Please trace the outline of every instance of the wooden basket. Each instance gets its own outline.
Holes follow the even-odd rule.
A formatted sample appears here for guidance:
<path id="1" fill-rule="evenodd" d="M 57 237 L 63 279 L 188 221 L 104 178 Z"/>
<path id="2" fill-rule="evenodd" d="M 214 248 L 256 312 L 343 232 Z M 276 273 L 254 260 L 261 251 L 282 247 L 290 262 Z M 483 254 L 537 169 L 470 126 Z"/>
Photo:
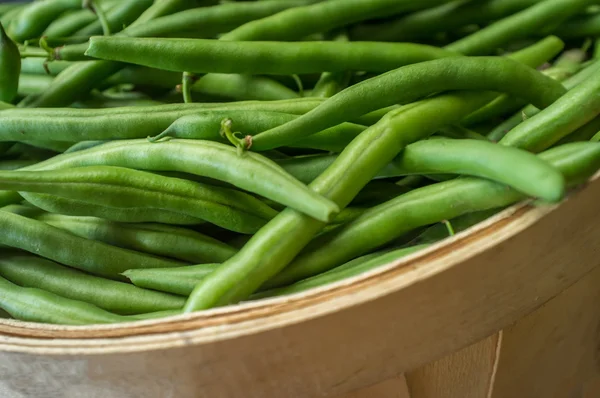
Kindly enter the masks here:
<path id="1" fill-rule="evenodd" d="M 354 278 L 293 296 L 266 300 L 154 321 L 94 327 L 60 327 L 4 320 L 0 323 L 0 397 L 104 397 L 245 398 L 342 396 L 347 397 L 400 397 L 406 381 L 412 398 L 575 398 L 583 394 L 583 383 L 597 373 L 600 349 L 600 179 L 596 179 L 573 194 L 560 206 L 535 208 L 522 203 L 469 230 L 424 251 Z"/>

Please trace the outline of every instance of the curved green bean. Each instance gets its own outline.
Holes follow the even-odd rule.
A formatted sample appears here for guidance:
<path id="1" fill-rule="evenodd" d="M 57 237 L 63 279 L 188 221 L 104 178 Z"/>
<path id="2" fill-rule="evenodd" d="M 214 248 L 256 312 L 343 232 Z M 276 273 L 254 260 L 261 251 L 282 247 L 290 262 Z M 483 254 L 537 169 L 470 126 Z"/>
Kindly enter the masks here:
<path id="1" fill-rule="evenodd" d="M 554 80 L 520 63 L 510 59 L 497 57 L 456 57 L 436 60 L 405 66 L 359 83 L 328 99 L 315 109 L 288 123 L 254 136 L 252 140 L 252 148 L 258 151 L 275 148 L 348 120 L 348 115 L 359 115 L 397 103 L 406 103 L 433 93 L 450 90 L 493 90 L 503 92 L 538 103 L 543 107 L 550 105 L 565 93 L 564 87 Z"/>
<path id="2" fill-rule="evenodd" d="M 153 0 L 136 0 L 134 1 L 124 1 L 116 3 L 115 5 L 106 11 L 106 17 L 109 29 L 112 34 L 119 32 L 126 26 L 130 25 L 134 21 L 147 9 L 152 5 Z M 104 33 L 103 32 L 102 23 L 98 20 L 94 21 L 71 34 L 71 36 L 78 36 L 87 37 Z"/>
<path id="3" fill-rule="evenodd" d="M 110 280 L 87 274 L 42 258 L 22 253 L 9 253 L 3 252 L 0 261 L 0 276 L 22 287 L 41 289 L 70 299 L 83 301 L 112 312 L 124 315 L 145 313 L 158 311 L 179 309 L 183 307 L 185 299 L 174 295 L 144 289 L 122 282 Z"/>
<path id="4" fill-rule="evenodd" d="M 46 36 L 52 38 L 59 38 L 72 36 L 74 33 L 97 20 L 96 15 L 89 9 L 85 8 L 83 9 L 69 12 L 57 18 L 49 24 L 42 34 L 42 36 Z M 111 6 L 115 3 L 109 2 L 101 2 L 100 6 L 106 9 L 105 5 Z"/>
<path id="5" fill-rule="evenodd" d="M 526 120 L 510 131 L 498 142 L 503 145 L 514 146 L 533 152 L 540 152 L 549 147 L 596 117 L 600 112 L 600 73 L 600 69 L 583 84 L 576 86 L 553 104 L 532 117 Z"/>

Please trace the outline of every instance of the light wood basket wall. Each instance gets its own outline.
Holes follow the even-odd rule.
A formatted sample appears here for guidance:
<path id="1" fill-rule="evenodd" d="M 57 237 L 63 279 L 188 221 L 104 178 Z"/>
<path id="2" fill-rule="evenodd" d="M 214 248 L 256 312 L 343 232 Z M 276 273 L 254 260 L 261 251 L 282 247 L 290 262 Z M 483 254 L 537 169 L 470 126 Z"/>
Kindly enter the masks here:
<path id="1" fill-rule="evenodd" d="M 575 192 L 560 206 L 536 208 L 520 203 L 476 227 L 414 255 L 352 279 L 301 294 L 153 321 L 97 327 L 60 327 L 10 321 L 0 321 L 0 397 L 70 397 L 279 398 L 287 397 L 464 398 L 600 398 L 599 383 L 592 381 L 600 368 L 600 178 Z"/>

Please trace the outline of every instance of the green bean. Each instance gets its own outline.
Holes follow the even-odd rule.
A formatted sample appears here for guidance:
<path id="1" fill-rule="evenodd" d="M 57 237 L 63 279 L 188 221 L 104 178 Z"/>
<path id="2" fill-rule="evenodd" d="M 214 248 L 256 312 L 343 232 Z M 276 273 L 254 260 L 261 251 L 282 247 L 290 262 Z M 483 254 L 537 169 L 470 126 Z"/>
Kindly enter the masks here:
<path id="1" fill-rule="evenodd" d="M 468 140 L 437 139 L 418 142 L 407 146 L 403 153 L 392 162 L 399 170 L 399 175 L 418 174 L 447 173 L 467 175 L 481 177 L 502 183 L 529 196 L 543 199 L 549 202 L 556 202 L 561 200 L 565 190 L 563 177 L 557 170 L 535 156 L 519 149 L 500 146 L 489 142 L 477 140 Z"/>
<path id="2" fill-rule="evenodd" d="M 598 36 L 600 33 L 600 13 L 593 14 L 581 15 L 569 20 L 558 26 L 554 32 L 561 37 L 568 38 L 581 38 Z"/>
<path id="3" fill-rule="evenodd" d="M 1 23 L 0 25 L 0 101 L 9 103 L 14 99 L 17 94 L 20 70 L 21 66 L 21 58 L 20 53 L 16 45 L 6 33 Z"/>
<path id="4" fill-rule="evenodd" d="M 0 307 L 16 319 L 44 323 L 52 323 L 66 325 L 77 325 L 98 324 L 122 322 L 130 320 L 126 317 L 111 313 L 94 305 L 80 301 L 69 299 L 37 288 L 24 288 L 10 282 L 4 278 L 0 278 Z"/>
<path id="5" fill-rule="evenodd" d="M 197 39 L 151 38 L 134 38 L 121 36 L 107 37 L 99 36 L 90 38 L 89 46 L 85 54 L 95 58 L 129 63 L 179 72 L 208 73 L 287 74 L 300 74 L 354 70 L 376 72 L 385 72 L 402 66 L 440 58 L 457 56 L 457 54 L 431 46 L 409 43 L 343 42 L 306 42 L 232 41 Z M 61 53 L 58 59 L 75 60 L 66 58 Z"/>
<path id="6" fill-rule="evenodd" d="M 127 283 L 105 279 L 63 266 L 48 260 L 22 253 L 2 253 L 0 260 L 0 276 L 22 287 L 41 289 L 71 299 L 86 302 L 108 311 L 123 315 L 145 313 L 166 310 L 173 310 L 182 308 L 184 304 L 184 298 L 133 286 Z"/>
<path id="7" fill-rule="evenodd" d="M 18 42 L 39 37 L 42 33 L 54 19 L 64 12 L 70 10 L 75 10 L 81 7 L 81 0 L 47 0 L 43 1 L 37 1 L 27 5 L 13 22 L 10 27 L 9 34 L 14 40 Z"/>
<path id="8" fill-rule="evenodd" d="M 109 30 L 113 34 L 123 30 L 124 26 L 131 24 L 134 21 L 147 9 L 152 5 L 153 0 L 137 0 L 133 1 L 126 1 L 120 2 L 106 11 L 106 16 Z M 87 37 L 103 33 L 102 25 L 100 20 L 97 20 L 71 34 L 73 36 L 80 36 Z"/>
<path id="9" fill-rule="evenodd" d="M 541 111 L 533 105 L 528 105 L 522 109 L 522 110 L 498 125 L 488 133 L 488 138 L 494 141 L 498 141 L 504 137 L 508 132 L 526 119 L 530 118 Z M 594 62 L 594 63 L 573 76 L 565 80 L 563 84 L 566 88 L 570 90 L 577 86 L 581 83 L 589 80 L 592 76 L 600 71 L 600 63 Z"/>
<path id="10" fill-rule="evenodd" d="M 526 105 L 526 101 L 503 94 L 498 97 L 493 101 L 467 117 L 462 123 L 466 125 L 471 125 L 483 122 L 515 111 Z M 541 72 L 556 80 L 561 82 L 576 74 L 581 68 L 581 64 L 587 55 L 579 49 L 575 49 L 564 52 L 554 66 Z"/>
<path id="11" fill-rule="evenodd" d="M 350 143 L 331 166 L 312 183 L 310 187 L 344 208 L 369 181 L 407 145 L 426 137 L 445 125 L 456 123 L 465 116 L 487 103 L 495 94 L 484 92 L 462 92 L 430 98 L 408 107 L 404 107 L 387 113 L 380 121 L 363 132 Z M 184 313 L 236 302 L 247 298 L 261 286 L 288 265 L 293 259 L 326 224 L 307 217 L 291 209 L 285 209 L 252 237 L 242 249 L 196 285 L 184 308 Z M 537 45 L 514 54 L 513 58 L 528 65 L 537 66 L 556 54 L 555 42 L 546 40 Z"/>
<path id="12" fill-rule="evenodd" d="M 41 35 L 53 38 L 59 38 L 71 36 L 80 29 L 97 20 L 96 15 L 89 9 L 85 8 L 83 9 L 69 12 L 59 17 L 49 24 Z M 101 7 L 105 5 L 111 6 L 115 3 L 109 2 L 110 3 L 100 2 Z"/>
<path id="13" fill-rule="evenodd" d="M 66 265 L 97 275 L 113 279 L 120 279 L 120 273 L 128 269 L 141 267 L 148 268 L 161 268 L 177 266 L 182 266 L 183 262 L 160 258 L 112 246 L 101 242 L 85 239 L 38 221 L 4 211 L 0 215 L 0 223 L 2 227 L 0 235 L 0 244 L 30 252 Z"/>
<path id="14" fill-rule="evenodd" d="M 16 159 L 18 160 L 0 160 L 0 170 L 15 170 L 24 167 L 30 166 L 36 163 L 37 163 L 37 161 L 27 160 L 20 160 Z"/>
<path id="15" fill-rule="evenodd" d="M 485 141 L 489 141 L 487 137 L 478 133 L 475 131 L 466 128 L 459 125 L 450 125 L 452 126 L 447 126 L 441 129 L 437 134 L 440 136 L 451 138 L 460 139 L 473 139 Z"/>
<path id="16" fill-rule="evenodd" d="M 277 214 L 274 210 L 265 205 L 259 200 L 242 192 L 179 179 L 160 176 L 151 173 L 118 167 L 106 166 L 81 167 L 59 170 L 12 171 L 0 172 L 0 189 L 43 193 L 115 208 L 146 207 L 166 210 L 205 220 L 230 230 L 243 233 L 252 233 Z"/>
<path id="17" fill-rule="evenodd" d="M 454 218 L 449 221 L 453 229 L 456 234 L 465 230 L 489 218 L 498 213 L 502 209 L 496 208 L 480 211 L 470 213 Z M 410 242 L 411 245 L 420 244 L 432 244 L 449 236 L 447 225 L 443 222 L 440 222 L 428 228 L 416 238 Z"/>
<path id="18" fill-rule="evenodd" d="M 133 269 L 123 272 L 123 275 L 129 279 L 134 285 L 143 288 L 151 289 L 169 293 L 177 294 L 187 296 L 191 293 L 197 283 L 203 278 L 217 268 L 220 264 L 203 264 L 190 266 L 173 268 L 172 270 L 167 268 L 161 269 Z"/>
<path id="19" fill-rule="evenodd" d="M 380 22 L 372 24 L 360 25 L 351 30 L 351 38 L 355 40 L 396 41 L 422 39 L 430 37 L 437 33 L 451 31 L 468 25 L 485 23 L 503 18 L 539 2 L 541 0 L 472 0 L 470 1 L 455 1 L 435 7 L 409 14 L 388 22 Z"/>
<path id="20" fill-rule="evenodd" d="M 21 62 L 21 73 L 28 74 L 44 75 L 48 75 L 55 76 L 74 63 L 66 61 L 57 61 L 47 62 L 47 60 L 42 58 L 24 58 Z"/>
<path id="21" fill-rule="evenodd" d="M 18 78 L 18 91 L 19 95 L 23 96 L 35 94 L 39 94 L 49 87 L 53 80 L 52 76 L 37 75 L 21 74 Z"/>
<path id="22" fill-rule="evenodd" d="M 592 140 L 596 133 L 600 131 L 600 117 L 597 117 L 592 120 L 557 142 L 555 145 L 559 146 L 568 143 L 582 141 L 587 141 Z"/>
<path id="23" fill-rule="evenodd" d="M 600 95 L 597 94 L 600 89 L 600 70 L 584 83 L 576 86 L 553 104 L 533 117 L 529 118 L 507 133 L 499 142 L 500 144 L 519 147 L 532 152 L 540 152 L 549 147 L 596 117 L 600 112 Z"/>
<path id="24" fill-rule="evenodd" d="M 248 134 L 253 135 L 293 120 L 297 116 L 284 113 L 237 110 L 213 110 L 184 116 L 178 119 L 157 137 L 169 136 L 175 138 L 200 139 L 224 142 L 228 141 L 218 134 L 221 121 L 225 118 L 230 118 L 233 122 L 236 129 Z M 339 152 L 355 137 L 364 130 L 364 126 L 348 123 L 343 123 L 306 138 L 290 144 L 291 147 L 304 147 Z"/>
<path id="25" fill-rule="evenodd" d="M 173 140 L 152 143 L 145 140 L 126 140 L 98 146 L 85 150 L 58 156 L 46 162 L 40 163 L 33 168 L 38 170 L 97 165 L 109 165 L 159 171 L 180 171 L 224 181 L 240 188 L 260 195 L 304 212 L 318 219 L 328 221 L 338 210 L 336 205 L 312 191 L 289 175 L 273 162 L 256 153 L 239 156 L 234 148 L 218 143 L 196 140 Z"/>
<path id="26" fill-rule="evenodd" d="M 318 81 L 315 85 L 312 91 L 312 96 L 328 98 L 336 94 L 349 86 L 352 75 L 352 71 L 345 71 L 343 72 L 326 72 L 322 73 Z M 346 33 L 336 35 L 333 39 L 338 42 L 348 42 L 348 37 Z"/>
<path id="27" fill-rule="evenodd" d="M 535 4 L 524 10 L 511 15 L 492 24 L 466 37 L 447 45 L 446 49 L 468 55 L 478 55 L 489 54 L 498 48 L 512 41 L 534 34 L 550 30 L 557 25 L 583 10 L 588 6 L 596 3 L 596 0 L 545 0 Z"/>
<path id="28" fill-rule="evenodd" d="M 180 225 L 196 225 L 204 223 L 205 221 L 182 213 L 159 209 L 144 207 L 117 208 L 100 205 L 89 202 L 65 198 L 52 195 L 35 193 L 27 193 L 23 192 L 21 197 L 16 192 L 4 191 L 0 191 L 0 204 L 12 204 L 17 203 L 24 198 L 33 205 L 48 212 L 74 216 L 91 216 L 119 222 L 138 223 L 154 222 L 167 224 Z M 17 196 L 8 198 L 8 194 Z M 3 203 L 1 197 L 6 197 L 6 199 Z"/>
<path id="29" fill-rule="evenodd" d="M 16 192 L 6 191 L 0 191 L 0 205 L 1 207 L 9 205 L 18 203 L 24 199 Z"/>
<path id="30" fill-rule="evenodd" d="M 292 263 L 264 286 L 268 288 L 283 286 L 328 270 L 337 265 L 375 249 L 415 228 L 460 216 L 471 212 L 503 207 L 524 199 L 524 195 L 499 183 L 470 177 L 466 177 L 435 184 L 417 189 L 381 205 L 374 207 L 352 222 L 343 227 L 310 243 L 302 254 L 294 259 Z M 540 155 L 542 159 L 549 162 L 561 172 L 570 184 L 588 177 L 600 167 L 600 144 L 587 142 L 577 146 L 577 153 L 570 148 L 553 153 Z"/>
<path id="31" fill-rule="evenodd" d="M 25 1 L 12 1 L 14 2 L 4 3 L 0 4 L 0 16 L 7 15 L 5 14 L 9 12 L 23 7 L 28 3 Z"/>
<path id="32" fill-rule="evenodd" d="M 378 267 L 391 264 L 404 257 L 429 247 L 430 246 L 426 244 L 398 249 L 391 251 L 385 251 L 382 253 L 377 253 L 374 257 L 369 256 L 368 258 L 352 264 L 347 263 L 332 269 L 322 274 L 318 275 L 299 281 L 287 286 L 264 291 L 255 294 L 251 296 L 252 300 L 289 295 L 333 283 L 362 274 Z"/>
<path id="33" fill-rule="evenodd" d="M 424 0 L 417 2 L 409 0 L 329 0 L 302 7 L 296 7 L 271 16 L 249 22 L 222 36 L 222 40 L 244 40 L 248 41 L 263 40 L 281 40 L 285 41 L 300 39 L 314 33 L 325 32 L 361 21 L 374 18 L 388 16 L 405 12 L 422 9 L 448 2 L 448 0 Z"/>
<path id="34" fill-rule="evenodd" d="M 33 218 L 58 228 L 66 230 L 78 236 L 89 239 L 101 241 L 115 246 L 165 257 L 169 257 L 193 263 L 214 262 L 222 262 L 234 255 L 236 250 L 228 245 L 210 237 L 189 229 L 160 224 L 136 224 L 118 223 L 94 217 L 76 217 L 44 213 Z"/>
<path id="35" fill-rule="evenodd" d="M 158 0 L 140 16 L 137 20 L 133 22 L 132 26 L 148 22 L 163 16 L 168 15 L 191 8 L 195 6 L 204 5 L 210 5 L 216 2 L 212 0 L 196 0 L 192 1 L 186 0 Z"/>
<path id="36" fill-rule="evenodd" d="M 191 91 L 223 98 L 228 98 L 236 100 L 264 100 L 262 101 L 293 99 L 300 97 L 297 93 L 281 84 L 269 78 L 258 76 L 243 75 L 221 74 L 214 73 L 206 76 L 191 86 Z"/>
<path id="37" fill-rule="evenodd" d="M 406 103 L 440 91 L 463 89 L 484 89 L 504 92 L 547 106 L 554 102 L 566 91 L 561 84 L 520 63 L 510 59 L 497 57 L 460 57 L 442 59 L 405 66 L 359 83 L 328 99 L 312 111 L 284 125 L 266 131 L 253 137 L 252 148 L 257 151 L 276 148 L 348 120 L 348 115 L 361 115 L 373 110 L 397 103 Z"/>

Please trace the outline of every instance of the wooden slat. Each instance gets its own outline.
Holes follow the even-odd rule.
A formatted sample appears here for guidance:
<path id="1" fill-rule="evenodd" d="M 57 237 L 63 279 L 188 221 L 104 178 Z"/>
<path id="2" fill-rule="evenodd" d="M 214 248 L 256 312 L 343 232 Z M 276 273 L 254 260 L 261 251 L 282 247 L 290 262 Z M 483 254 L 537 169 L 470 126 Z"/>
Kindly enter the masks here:
<path id="1" fill-rule="evenodd" d="M 598 349 L 600 344 L 600 269 L 597 269 L 557 297 L 504 331 L 503 340 L 493 393 L 490 398 L 504 398 L 527 397 L 560 398 L 568 397 L 596 372 Z M 600 398 L 598 393 L 590 398 Z"/>
<path id="2" fill-rule="evenodd" d="M 411 398 L 486 398 L 493 381 L 498 349 L 501 343 L 501 332 L 460 351 L 408 373 L 406 376 Z"/>

